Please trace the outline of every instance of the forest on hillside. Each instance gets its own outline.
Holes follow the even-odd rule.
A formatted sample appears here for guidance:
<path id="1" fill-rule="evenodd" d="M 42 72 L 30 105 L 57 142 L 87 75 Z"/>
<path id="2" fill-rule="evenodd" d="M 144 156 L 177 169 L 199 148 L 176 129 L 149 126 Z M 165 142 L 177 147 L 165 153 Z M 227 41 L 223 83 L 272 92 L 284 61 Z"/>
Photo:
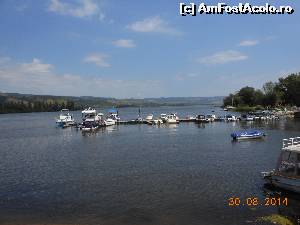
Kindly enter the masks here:
<path id="1" fill-rule="evenodd" d="M 66 108 L 72 111 L 77 110 L 81 110 L 88 107 L 101 108 L 105 108 L 114 107 L 118 108 L 127 107 L 148 107 L 171 106 L 175 106 L 194 105 L 203 104 L 222 105 L 223 96 L 213 97 L 178 97 L 162 98 L 128 99 L 123 99 L 109 98 L 85 96 L 78 97 L 68 96 L 33 95 L 13 93 L 0 93 L 0 114 L 7 113 L 15 113 L 38 112 L 47 112 L 58 111 L 64 108 Z"/>

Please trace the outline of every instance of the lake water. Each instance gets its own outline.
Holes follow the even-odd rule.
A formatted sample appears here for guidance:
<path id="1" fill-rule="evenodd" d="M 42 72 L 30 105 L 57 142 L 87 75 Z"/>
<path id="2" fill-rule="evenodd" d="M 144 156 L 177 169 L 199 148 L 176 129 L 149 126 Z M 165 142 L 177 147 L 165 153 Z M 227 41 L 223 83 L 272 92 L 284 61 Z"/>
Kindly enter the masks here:
<path id="1" fill-rule="evenodd" d="M 271 122 L 233 123 L 218 122 L 207 124 L 183 123 L 176 125 L 151 126 L 147 125 L 121 125 L 99 130 L 98 132 L 84 135 L 74 128 L 60 129 L 55 127 L 54 118 L 58 113 L 30 113 L 20 114 L 0 115 L 0 224 L 94 224 L 109 225 L 130 224 L 183 225 L 256 224 L 257 218 L 276 213 L 295 219 L 300 215 L 300 201 L 298 196 L 290 194 L 289 206 L 259 206 L 255 207 L 243 206 L 234 207 L 228 206 L 228 198 L 233 197 L 245 198 L 256 197 L 262 202 L 266 195 L 260 172 L 274 169 L 283 139 L 300 135 L 300 122 L 289 119 Z M 206 106 L 191 106 L 187 107 L 174 107 L 142 108 L 143 116 L 152 113 L 157 117 L 160 113 L 177 112 L 181 117 L 214 111 L 215 115 L 225 115 L 220 109 Z M 246 128 L 257 128 L 266 132 L 267 136 L 264 140 L 231 142 L 230 132 Z M 118 110 L 122 119 L 133 119 L 137 117 L 137 108 L 125 108 Z M 75 118 L 80 122 L 80 112 L 74 112 Z"/>

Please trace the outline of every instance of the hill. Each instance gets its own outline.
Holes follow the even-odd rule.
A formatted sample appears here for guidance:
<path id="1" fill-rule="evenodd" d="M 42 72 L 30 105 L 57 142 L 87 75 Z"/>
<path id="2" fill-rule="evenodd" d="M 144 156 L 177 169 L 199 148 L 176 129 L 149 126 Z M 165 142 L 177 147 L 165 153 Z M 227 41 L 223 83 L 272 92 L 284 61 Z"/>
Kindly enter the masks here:
<path id="1" fill-rule="evenodd" d="M 115 107 L 119 108 L 124 107 L 146 107 L 173 106 L 196 105 L 206 104 L 215 105 L 221 105 L 224 98 L 220 96 L 214 97 L 177 97 L 155 98 L 135 99 L 131 98 L 127 99 L 105 98 L 101 97 L 83 96 L 78 97 L 70 96 L 63 96 L 41 95 L 37 95 L 13 93 L 0 93 L 0 113 L 36 112 L 53 111 L 58 111 L 63 108 L 67 108 L 71 110 L 80 110 L 89 106 L 98 108 Z"/>

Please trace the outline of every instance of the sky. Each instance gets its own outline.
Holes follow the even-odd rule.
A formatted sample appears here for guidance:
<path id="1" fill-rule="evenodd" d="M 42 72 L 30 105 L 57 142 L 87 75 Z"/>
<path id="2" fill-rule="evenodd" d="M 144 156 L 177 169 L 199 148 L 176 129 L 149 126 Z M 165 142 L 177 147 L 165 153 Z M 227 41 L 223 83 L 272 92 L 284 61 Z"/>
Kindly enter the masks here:
<path id="1" fill-rule="evenodd" d="M 151 1 L 125 0 L 0 0 L 0 91 L 33 94 L 110 97 L 123 98 L 217 96 L 224 96 L 236 91 L 245 86 L 260 88 L 266 81 L 274 81 L 293 72 L 300 72 L 300 27 L 300 1 L 283 0 L 269 1 L 276 6 L 283 5 L 291 5 L 295 11 L 292 15 L 202 15 L 182 17 L 179 13 L 179 3 L 184 1 L 171 0 Z M 268 1 L 247 1 L 251 4 L 256 5 L 264 4 Z M 244 1 L 222 1 L 230 5 Z M 205 4 L 218 4 L 217 0 L 206 1 Z"/>

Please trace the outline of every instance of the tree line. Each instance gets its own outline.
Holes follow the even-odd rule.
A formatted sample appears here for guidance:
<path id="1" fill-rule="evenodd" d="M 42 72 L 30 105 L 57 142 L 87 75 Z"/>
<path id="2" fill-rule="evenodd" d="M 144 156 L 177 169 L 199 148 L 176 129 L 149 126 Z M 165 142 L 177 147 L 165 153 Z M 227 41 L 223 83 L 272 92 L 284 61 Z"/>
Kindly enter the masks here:
<path id="1" fill-rule="evenodd" d="M 37 112 L 47 112 L 58 111 L 64 108 L 66 108 L 70 110 L 75 110 L 75 107 L 74 102 L 68 101 L 18 101 L 6 101 L 0 103 L 0 113 L 16 113 Z"/>
<path id="2" fill-rule="evenodd" d="M 241 107 L 255 107 L 272 108 L 280 106 L 300 106 L 300 73 L 293 73 L 283 78 L 279 78 L 277 82 L 268 82 L 263 85 L 262 89 L 256 89 L 252 87 L 247 86 L 240 89 L 237 93 L 233 94 L 232 93 L 228 96 L 224 98 L 223 103 L 224 107 L 228 106 Z"/>

